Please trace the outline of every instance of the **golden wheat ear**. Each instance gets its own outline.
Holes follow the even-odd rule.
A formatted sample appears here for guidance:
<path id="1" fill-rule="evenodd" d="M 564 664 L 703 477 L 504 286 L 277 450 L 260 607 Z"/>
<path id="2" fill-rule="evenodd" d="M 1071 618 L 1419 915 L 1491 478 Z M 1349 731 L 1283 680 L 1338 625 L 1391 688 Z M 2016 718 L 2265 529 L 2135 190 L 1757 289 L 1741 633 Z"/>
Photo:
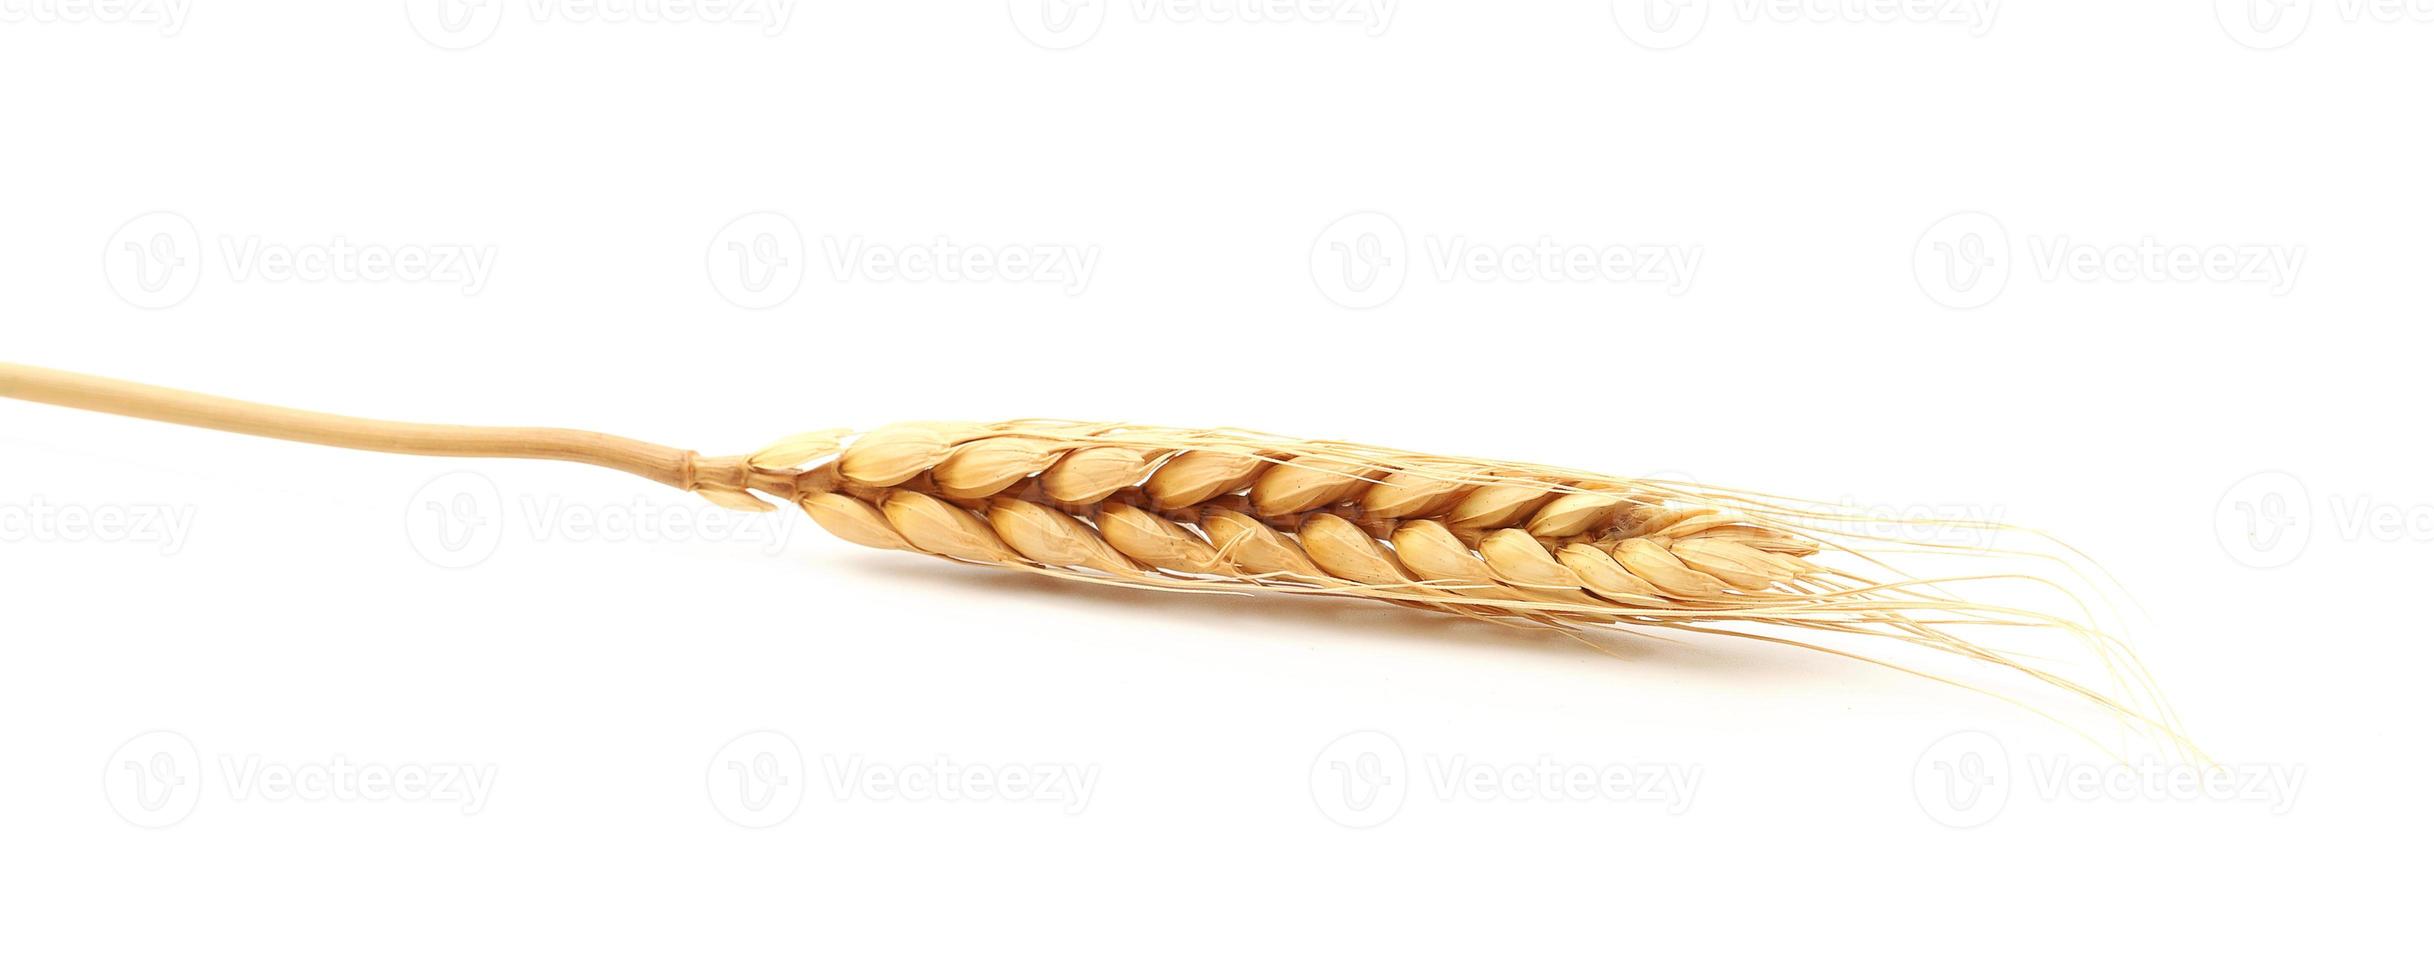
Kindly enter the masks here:
<path id="1" fill-rule="evenodd" d="M 1899 573 L 1882 555 L 1912 551 L 2020 561 L 2067 556 L 1913 540 L 1851 525 L 1855 515 L 1821 504 L 1691 484 L 1240 431 L 1048 420 L 901 423 L 860 434 L 832 429 L 792 436 L 751 454 L 715 457 L 582 430 L 421 425 L 312 413 L 56 371 L 0 363 L 0 396 L 261 436 L 388 453 L 567 460 L 619 469 L 743 510 L 796 504 L 828 532 L 855 544 L 1123 586 L 1177 591 L 1266 592 L 1373 600 L 1480 620 L 1581 631 L 1653 627 L 1751 637 L 1862 660 L 1994 694 L 2054 718 L 2055 712 L 1968 679 L 1971 668 L 2014 677 L 2185 749 L 2173 718 L 2125 643 L 2102 629 L 2071 587 L 2036 573 L 2008 570 L 1918 576 Z M 2024 630 L 2069 638 L 2080 669 L 2029 658 L 1996 640 Z M 1960 590 L 1989 583 L 2025 586 L 2048 602 L 1966 600 Z M 1930 663 L 1824 645 L 1823 640 L 1885 642 L 1938 657 Z"/>

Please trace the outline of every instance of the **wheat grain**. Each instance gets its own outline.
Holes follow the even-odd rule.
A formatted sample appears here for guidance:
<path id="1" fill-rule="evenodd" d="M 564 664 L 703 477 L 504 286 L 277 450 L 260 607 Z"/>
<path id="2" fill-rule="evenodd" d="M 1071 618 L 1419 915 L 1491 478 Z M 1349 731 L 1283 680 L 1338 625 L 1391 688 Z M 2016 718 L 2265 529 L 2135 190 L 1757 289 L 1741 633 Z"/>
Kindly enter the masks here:
<path id="1" fill-rule="evenodd" d="M 926 423 L 885 427 L 850 441 L 828 463 L 800 474 L 798 502 L 817 523 L 845 540 L 966 560 L 1097 573 L 1128 581 L 1154 579 L 1349 594 L 1459 612 L 1550 622 L 1610 623 L 1631 613 L 1681 619 L 1744 619 L 1777 605 L 1815 606 L 1825 601 L 1789 588 L 1799 583 L 1827 586 L 1826 573 L 1802 560 L 1822 547 L 1801 534 L 1752 518 L 1736 518 L 1631 481 L 1338 444 L 1296 442 L 1232 432 L 1034 421 L 996 424 Z M 754 459 L 781 458 L 775 446 Z"/>

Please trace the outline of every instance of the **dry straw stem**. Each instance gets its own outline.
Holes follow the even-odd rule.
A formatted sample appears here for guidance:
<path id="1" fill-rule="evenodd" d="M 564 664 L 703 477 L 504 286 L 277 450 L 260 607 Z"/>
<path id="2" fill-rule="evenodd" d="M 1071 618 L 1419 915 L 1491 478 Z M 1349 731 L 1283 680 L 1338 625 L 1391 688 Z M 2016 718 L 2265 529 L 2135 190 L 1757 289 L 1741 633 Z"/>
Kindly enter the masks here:
<path id="1" fill-rule="evenodd" d="M 0 396 L 257 435 L 383 452 L 570 460 L 616 468 L 749 511 L 792 503 L 833 534 L 856 544 L 1125 587 L 1194 592 L 1260 592 L 1373 600 L 1477 620 L 1579 633 L 1655 628 L 1750 637 L 1862 660 L 1982 691 L 2064 721 L 2033 692 L 2053 694 L 2194 755 L 2144 669 L 2069 585 L 2042 574 L 2047 564 L 2077 570 L 2085 557 L 2056 545 L 2016 549 L 1942 543 L 1915 533 L 1955 522 L 1871 520 L 1824 504 L 1701 485 L 1243 431 L 1052 420 L 901 423 L 859 434 L 831 429 L 789 437 L 750 455 L 715 457 L 580 430 L 416 425 L 311 413 L 36 368 L 0 364 Z M 1897 571 L 1885 556 L 1915 552 L 1998 561 L 1995 569 L 1920 578 Z M 2025 632 L 2066 637 L 2077 654 L 2067 665 L 2021 655 L 2001 640 Z M 1992 602 L 1963 598 L 1964 589 L 2005 583 L 2025 587 L 2047 601 Z M 2016 692 L 1965 679 L 1989 671 L 2035 682 Z M 1849 649 L 1850 642 L 1935 654 L 1929 661 Z"/>

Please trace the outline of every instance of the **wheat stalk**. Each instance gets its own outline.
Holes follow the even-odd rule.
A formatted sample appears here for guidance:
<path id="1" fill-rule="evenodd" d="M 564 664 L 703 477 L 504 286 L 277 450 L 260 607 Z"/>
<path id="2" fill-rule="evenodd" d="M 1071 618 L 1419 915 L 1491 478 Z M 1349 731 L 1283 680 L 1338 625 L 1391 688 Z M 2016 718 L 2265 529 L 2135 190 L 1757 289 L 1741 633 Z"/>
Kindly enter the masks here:
<path id="1" fill-rule="evenodd" d="M 1798 632 L 1888 639 L 2022 675 L 2184 746 L 2168 710 L 2125 645 L 2100 629 L 2069 587 L 2021 571 L 1921 579 L 1896 573 L 1879 555 L 1914 549 L 2022 558 L 2051 555 L 1909 542 L 1842 529 L 1850 515 L 1817 504 L 1683 483 L 1239 431 L 1047 420 L 895 424 L 857 435 L 843 429 L 804 433 L 743 456 L 715 457 L 579 430 L 416 425 L 310 413 L 37 368 L 0 364 L 0 396 L 326 445 L 424 455 L 545 458 L 586 462 L 641 475 L 736 509 L 767 511 L 791 502 L 832 534 L 856 544 L 1121 586 L 1179 591 L 1270 592 L 1369 599 L 1475 619 L 1565 630 L 1652 627 L 1746 636 L 1742 625 L 1794 631 L 1760 638 L 1873 662 L 1959 684 L 1944 672 L 1802 640 Z M 2120 696 L 1969 635 L 2001 627 L 2061 631 L 2092 652 Z M 2073 604 L 2067 614 L 1958 598 L 1956 587 L 1998 579 L 2045 587 Z"/>

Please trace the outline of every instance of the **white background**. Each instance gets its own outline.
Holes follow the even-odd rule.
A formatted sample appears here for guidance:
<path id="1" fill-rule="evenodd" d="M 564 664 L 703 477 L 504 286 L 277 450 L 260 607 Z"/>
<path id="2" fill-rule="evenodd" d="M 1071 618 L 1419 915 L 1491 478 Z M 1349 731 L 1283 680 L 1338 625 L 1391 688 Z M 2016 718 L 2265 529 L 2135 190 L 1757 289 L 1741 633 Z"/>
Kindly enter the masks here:
<path id="1" fill-rule="evenodd" d="M 1231 6 L 799 3 L 768 25 L 543 3 L 473 3 L 456 33 L 435 4 L 197 3 L 129 10 L 0 0 L 8 152 L 0 156 L 0 327 L 9 359 L 343 412 L 434 421 L 581 426 L 726 453 L 811 427 L 1047 415 L 1246 427 L 1715 482 L 1882 507 L 1986 513 L 2063 532 L 2128 583 L 2142 655 L 2215 758 L 2298 781 L 2278 800 L 2053 793 L 2034 768 L 2106 762 L 2051 726 L 1982 697 L 1802 652 L 1709 642 L 1636 646 L 1628 657 L 1349 605 L 1110 594 L 845 546 L 798 518 L 652 534 L 631 524 L 720 513 L 626 475 L 559 465 L 372 457 L 15 404 L 0 405 L 0 904 L 9 974 L 793 974 L 1818 970 L 2339 972 L 2390 956 L 2425 917 L 2423 571 L 2434 520 L 2423 448 L 2429 15 L 2299 0 L 2295 7 L 2078 2 L 1942 7 L 1405 3 L 1223 20 Z M 1678 799 L 1476 798 L 1439 789 L 1437 772 L 1552 766 L 1695 777 Z M 479 800 L 330 800 L 272 792 L 262 773 L 325 771 L 341 760 L 391 776 L 479 774 Z M 908 800 L 873 779 L 1081 772 L 1069 799 Z M 1445 256 L 1543 243 L 1560 255 L 1697 255 L 1696 269 L 1448 271 Z M 941 244 L 1091 260 L 969 282 L 885 274 Z M 380 256 L 486 256 L 484 279 L 363 264 L 312 265 L 340 241 Z M 1399 808 L 1328 797 L 1337 762 L 1399 778 Z M 1955 745 L 2010 777 L 1935 784 Z M 1995 793 L 1958 820 L 1936 792 Z"/>

